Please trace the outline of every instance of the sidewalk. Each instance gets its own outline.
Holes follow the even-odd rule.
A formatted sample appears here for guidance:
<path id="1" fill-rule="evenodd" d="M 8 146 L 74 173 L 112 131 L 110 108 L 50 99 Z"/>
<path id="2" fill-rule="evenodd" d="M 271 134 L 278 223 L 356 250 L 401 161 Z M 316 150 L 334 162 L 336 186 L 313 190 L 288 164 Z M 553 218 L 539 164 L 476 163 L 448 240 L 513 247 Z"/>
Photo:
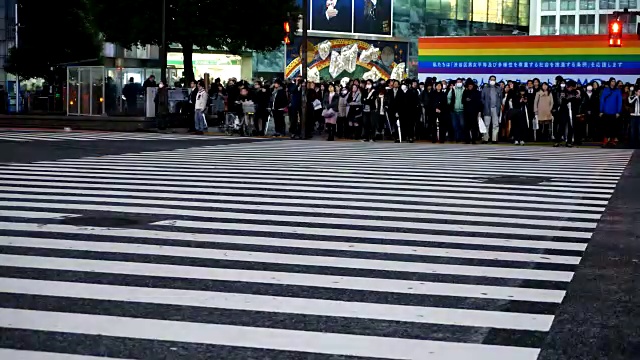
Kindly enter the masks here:
<path id="1" fill-rule="evenodd" d="M 155 127 L 155 121 L 141 117 L 117 116 L 77 116 L 55 115 L 40 115 L 19 114 L 15 115 L 0 115 L 0 128 L 20 130 L 27 129 L 56 129 L 61 130 L 65 128 L 70 128 L 74 130 L 123 131 L 141 131 L 150 130 Z"/>

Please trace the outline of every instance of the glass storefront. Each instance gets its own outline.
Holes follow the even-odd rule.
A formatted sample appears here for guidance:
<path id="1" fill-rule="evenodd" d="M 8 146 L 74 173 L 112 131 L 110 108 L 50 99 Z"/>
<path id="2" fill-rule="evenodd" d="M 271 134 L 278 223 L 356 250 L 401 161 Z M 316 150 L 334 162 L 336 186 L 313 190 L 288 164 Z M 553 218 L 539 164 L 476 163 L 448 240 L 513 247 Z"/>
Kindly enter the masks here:
<path id="1" fill-rule="evenodd" d="M 67 115 L 99 116 L 105 114 L 104 99 L 104 67 L 98 66 L 91 66 L 87 67 L 67 67 L 67 94 L 66 92 Z"/>

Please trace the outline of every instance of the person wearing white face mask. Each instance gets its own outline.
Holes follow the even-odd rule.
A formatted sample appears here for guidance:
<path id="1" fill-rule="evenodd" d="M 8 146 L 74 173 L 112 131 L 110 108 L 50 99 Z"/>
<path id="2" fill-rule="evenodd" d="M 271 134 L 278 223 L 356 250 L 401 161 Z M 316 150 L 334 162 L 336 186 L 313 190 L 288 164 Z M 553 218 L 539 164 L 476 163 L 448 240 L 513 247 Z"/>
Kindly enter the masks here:
<path id="1" fill-rule="evenodd" d="M 502 104 L 502 89 L 498 86 L 496 86 L 496 77 L 492 75 L 489 79 L 489 84 L 482 89 L 481 98 L 483 105 L 483 110 L 484 120 L 487 131 L 483 136 L 483 143 L 492 142 L 497 142 L 497 140 L 499 129 L 499 116 Z M 489 138 L 489 130 L 491 130 L 491 138 Z"/>
<path id="2" fill-rule="evenodd" d="M 464 90 L 463 85 L 463 78 L 458 78 L 455 85 L 453 89 L 448 92 L 447 97 L 447 101 L 450 107 L 451 111 L 451 118 L 454 135 L 453 138 L 456 143 L 466 140 L 467 136 L 464 136 L 463 133 L 465 125 L 464 123 L 463 104 L 463 94 Z"/>

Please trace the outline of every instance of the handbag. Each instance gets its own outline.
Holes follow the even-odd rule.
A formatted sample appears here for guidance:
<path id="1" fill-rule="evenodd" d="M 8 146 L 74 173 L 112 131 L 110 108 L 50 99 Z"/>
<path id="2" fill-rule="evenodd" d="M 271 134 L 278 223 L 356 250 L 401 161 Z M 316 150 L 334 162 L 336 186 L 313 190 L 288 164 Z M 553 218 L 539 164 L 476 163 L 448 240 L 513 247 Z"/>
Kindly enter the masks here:
<path id="1" fill-rule="evenodd" d="M 482 117 L 480 116 L 478 116 L 478 122 L 479 130 L 481 134 L 485 134 L 487 133 L 487 129 L 484 121 Z"/>
<path id="2" fill-rule="evenodd" d="M 322 116 L 325 118 L 331 118 L 335 116 L 336 114 L 334 110 L 332 109 L 326 109 L 322 111 Z"/>
<path id="3" fill-rule="evenodd" d="M 312 102 L 313 108 L 314 110 L 318 110 L 322 109 L 322 102 L 321 104 L 320 100 L 317 99 Z"/>

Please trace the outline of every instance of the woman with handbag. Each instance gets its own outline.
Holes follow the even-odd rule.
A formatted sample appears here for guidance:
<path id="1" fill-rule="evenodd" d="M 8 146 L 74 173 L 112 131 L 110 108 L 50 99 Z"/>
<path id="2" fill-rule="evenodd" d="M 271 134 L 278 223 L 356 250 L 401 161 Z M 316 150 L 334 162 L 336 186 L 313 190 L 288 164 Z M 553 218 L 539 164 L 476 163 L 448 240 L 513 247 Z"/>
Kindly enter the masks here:
<path id="1" fill-rule="evenodd" d="M 322 117 L 324 118 L 325 122 L 328 132 L 328 136 L 327 141 L 334 141 L 336 130 L 337 116 L 338 118 L 339 97 L 335 90 L 335 86 L 332 84 L 328 84 L 328 92 L 324 95 Z"/>
<path id="2" fill-rule="evenodd" d="M 362 117 L 362 95 L 358 86 L 355 82 L 351 87 L 351 91 L 348 96 L 347 101 L 348 106 L 347 109 L 347 113 L 349 129 L 350 134 L 352 139 L 358 140 L 360 138 L 362 130 L 360 125 Z"/>

